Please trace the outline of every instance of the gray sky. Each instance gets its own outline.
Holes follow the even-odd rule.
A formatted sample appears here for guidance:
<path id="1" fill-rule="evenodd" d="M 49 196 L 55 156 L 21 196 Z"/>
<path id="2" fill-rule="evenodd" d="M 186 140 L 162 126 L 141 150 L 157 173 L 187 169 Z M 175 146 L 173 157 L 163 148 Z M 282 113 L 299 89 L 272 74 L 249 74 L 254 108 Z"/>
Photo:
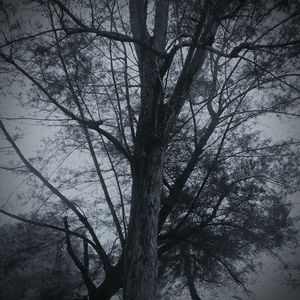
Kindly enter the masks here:
<path id="1" fill-rule="evenodd" d="M 233 285 L 227 289 L 222 288 L 216 289 L 214 295 L 204 294 L 203 300 L 224 300 L 239 299 L 233 297 L 239 297 L 244 300 L 250 299 L 261 300 L 300 300 L 299 292 L 286 286 L 285 279 L 289 276 L 288 271 L 284 269 L 279 261 L 266 255 L 263 259 L 264 265 L 260 273 L 255 274 L 255 283 L 246 286 L 250 289 L 256 292 L 254 298 L 249 298 L 241 292 L 238 286 Z M 40 147 L 42 143 L 40 139 L 50 132 L 48 127 L 29 125 L 33 122 L 25 121 L 5 121 L 5 124 L 10 132 L 13 134 L 17 126 L 22 128 L 24 135 L 18 142 L 27 158 L 33 156 Z M 25 182 L 20 178 L 8 173 L 7 171 L 0 169 L 0 189 L 1 193 L 0 200 L 0 206 L 14 212 L 23 211 L 24 207 L 19 206 L 14 197 L 15 193 L 26 193 L 27 187 Z M 270 136 L 275 140 L 279 140 L 288 136 L 300 139 L 300 119 L 296 120 L 294 119 L 288 120 L 284 119 L 280 121 L 274 118 L 264 118 L 260 120 L 260 125 L 266 136 Z M 20 107 L 16 98 L 20 91 L 17 86 L 12 86 L 9 90 L 13 95 L 6 96 L 4 90 L 0 91 L 0 117 L 14 117 L 27 116 L 30 111 L 23 107 Z M 294 264 L 300 261 L 300 250 L 296 249 L 293 255 L 289 254 L 286 249 L 279 254 L 284 261 Z M 290 200 L 295 204 L 293 214 L 300 217 L 300 193 L 291 196 Z M 0 155 L 0 165 L 7 165 L 8 157 Z M 10 220 L 0 214 L 0 225 Z M 292 276 L 296 277 L 300 280 L 300 269 L 297 273 L 293 272 Z M 180 299 L 190 299 L 184 296 Z M 3 142 L 1 137 L 1 147 Z M 0 82 L 2 76 L 0 74 Z"/>

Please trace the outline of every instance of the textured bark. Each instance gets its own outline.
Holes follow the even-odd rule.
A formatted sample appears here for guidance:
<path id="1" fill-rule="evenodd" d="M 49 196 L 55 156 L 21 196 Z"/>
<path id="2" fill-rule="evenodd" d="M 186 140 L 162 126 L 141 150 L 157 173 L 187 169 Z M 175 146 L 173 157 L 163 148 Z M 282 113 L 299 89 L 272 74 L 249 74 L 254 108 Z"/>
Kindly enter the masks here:
<path id="1" fill-rule="evenodd" d="M 150 43 L 150 38 L 145 25 L 147 2 L 134 0 L 130 0 L 130 15 L 132 32 L 135 38 L 142 39 L 143 43 L 140 45 L 135 45 L 138 57 L 141 86 L 141 106 L 136 135 L 132 172 L 133 173 L 132 194 L 132 200 L 125 254 L 124 285 L 124 299 L 129 300 L 155 300 L 157 269 L 157 244 L 158 222 L 162 184 L 162 173 L 165 147 L 163 146 L 165 141 L 162 134 L 164 125 L 159 119 L 163 98 L 163 89 L 159 74 L 157 57 L 154 50 L 144 45 Z M 155 21 L 155 31 L 157 34 L 155 38 L 154 46 L 161 50 L 165 45 L 167 22 L 167 14 L 162 15 L 160 11 Z M 166 1 L 159 1 L 159 6 L 166 11 L 168 6 Z"/>
<path id="2" fill-rule="evenodd" d="M 163 126 L 158 119 L 162 98 L 161 86 L 157 73 L 152 71 L 154 66 L 152 53 L 145 49 L 141 49 L 141 60 L 140 69 L 142 85 L 147 82 L 142 89 L 141 94 L 141 111 L 137 129 L 134 157 L 134 165 L 132 169 L 133 176 L 131 209 L 125 255 L 125 290 L 124 294 L 126 300 L 138 300 L 142 299 L 146 300 L 155 299 L 157 268 L 157 248 L 158 218 L 160 206 L 162 183 L 163 162 L 165 148 L 162 134 L 163 130 Z"/>
<path id="3" fill-rule="evenodd" d="M 142 299 L 147 300 L 151 300 L 155 299 L 155 293 L 157 270 L 157 238 L 158 218 L 162 180 L 163 151 L 161 147 L 153 147 L 144 157 L 140 157 L 138 168 L 133 180 L 132 195 L 132 205 L 127 244 L 126 259 L 125 267 L 126 275 L 125 300 L 137 300 Z"/>

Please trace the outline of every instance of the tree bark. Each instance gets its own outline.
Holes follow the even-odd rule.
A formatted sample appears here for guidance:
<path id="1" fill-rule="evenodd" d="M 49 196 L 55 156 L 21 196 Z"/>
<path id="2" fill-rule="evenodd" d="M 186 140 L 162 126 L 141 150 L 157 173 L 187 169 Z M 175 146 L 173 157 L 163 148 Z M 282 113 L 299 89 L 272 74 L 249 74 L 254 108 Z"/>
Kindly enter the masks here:
<path id="1" fill-rule="evenodd" d="M 163 89 L 159 74 L 157 58 L 152 49 L 144 45 L 136 45 L 136 49 L 138 57 L 141 86 L 141 105 L 136 135 L 132 172 L 132 200 L 127 239 L 125 252 L 124 287 L 124 299 L 129 300 L 155 300 L 157 269 L 157 244 L 158 222 L 162 184 L 162 177 L 165 146 L 165 142 L 163 134 L 164 130 L 164 123 L 160 118 L 163 100 Z M 145 25 L 146 2 L 133 0 L 130 1 L 131 23 L 132 31 L 135 37 L 141 39 L 145 42 L 150 43 L 149 35 Z M 156 47 L 163 47 L 163 38 L 156 42 Z M 162 26 L 166 27 L 167 21 L 163 22 L 158 22 Z M 140 3 L 144 2 L 145 6 Z M 136 11 L 140 12 L 139 16 Z"/>
<path id="2" fill-rule="evenodd" d="M 160 146 L 154 146 L 141 156 L 138 161 L 138 166 L 136 172 L 133 177 L 131 217 L 130 219 L 126 249 L 125 273 L 126 282 L 124 295 L 126 300 L 151 300 L 155 299 L 157 268 L 157 241 L 158 219 L 162 182 L 163 150 Z"/>

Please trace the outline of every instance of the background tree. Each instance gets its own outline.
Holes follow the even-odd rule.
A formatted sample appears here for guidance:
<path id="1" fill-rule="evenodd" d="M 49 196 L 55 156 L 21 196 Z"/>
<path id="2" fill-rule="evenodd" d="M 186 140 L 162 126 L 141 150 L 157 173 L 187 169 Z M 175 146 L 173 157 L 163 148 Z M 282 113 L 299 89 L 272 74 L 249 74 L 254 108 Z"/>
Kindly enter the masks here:
<path id="1" fill-rule="evenodd" d="M 109 299 L 122 288 L 125 299 L 155 299 L 156 293 L 158 258 L 160 262 L 159 275 L 163 282 L 171 283 L 173 277 L 188 285 L 192 299 L 198 299 L 197 284 L 226 282 L 228 276 L 244 287 L 242 275 L 255 261 L 257 253 L 279 247 L 293 237 L 292 223 L 285 197 L 297 190 L 298 141 L 287 140 L 276 143 L 260 134 L 257 125 L 263 116 L 270 114 L 298 117 L 298 96 L 299 32 L 295 25 L 299 20 L 299 3 L 295 1 L 208 1 L 67 1 L 51 0 L 45 1 L 28 1 L 16 10 L 10 3 L 1 2 L 3 18 L 0 57 L 7 75 L 3 85 L 18 85 L 20 79 L 26 88 L 20 95 L 21 104 L 31 109 L 27 119 L 42 124 L 57 124 L 44 138 L 44 147 L 33 160 L 26 157 L 1 120 L 0 126 L 5 137 L 22 162 L 3 168 L 24 174 L 29 171 L 36 179 L 29 177 L 36 186 L 30 192 L 30 199 L 38 199 L 36 215 L 40 216 L 51 210 L 59 211 L 60 221 L 55 223 L 21 218 L 38 226 L 51 228 L 64 233 L 67 251 L 80 272 L 91 299 Z M 74 250 L 75 238 L 81 240 L 79 252 Z M 13 215 L 2 209 L 2 213 Z"/>
<path id="2" fill-rule="evenodd" d="M 75 299 L 77 290 L 82 290 L 82 285 L 78 271 L 72 263 L 65 248 L 64 236 L 50 229 L 41 229 L 32 225 L 20 223 L 16 224 L 5 225 L 1 229 L 1 249 L 0 247 L 1 258 L 0 262 L 1 274 L 0 280 L 2 288 L 0 294 L 0 299 L 38 299 L 42 300 L 53 299 Z"/>

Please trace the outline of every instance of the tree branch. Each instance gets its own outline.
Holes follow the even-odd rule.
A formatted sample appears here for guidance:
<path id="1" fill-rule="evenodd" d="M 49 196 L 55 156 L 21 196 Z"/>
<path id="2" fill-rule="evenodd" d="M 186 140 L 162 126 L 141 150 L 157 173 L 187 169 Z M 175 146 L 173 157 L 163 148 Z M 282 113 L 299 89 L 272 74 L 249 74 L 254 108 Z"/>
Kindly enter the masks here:
<path id="1" fill-rule="evenodd" d="M 89 129 L 93 129 L 107 138 L 128 160 L 131 164 L 133 161 L 132 156 L 116 138 L 111 134 L 105 130 L 98 127 L 103 124 L 103 120 L 97 120 L 99 121 L 91 120 L 84 120 L 74 114 L 69 110 L 56 101 L 46 89 L 34 78 L 27 72 L 22 68 L 12 59 L 0 52 L 0 57 L 2 57 L 7 63 L 11 64 L 21 73 L 27 78 L 42 91 L 49 100 L 67 116 L 73 120 L 78 122 L 79 124 L 87 126 Z"/>
<path id="2" fill-rule="evenodd" d="M 41 227 L 47 228 L 61 232 L 66 232 L 64 228 L 53 225 L 38 221 L 34 220 L 30 220 L 25 218 L 21 216 L 16 215 L 8 212 L 2 209 L 0 209 L 0 213 L 1 213 L 14 219 L 30 224 Z M 69 235 L 70 234 L 77 237 L 81 239 L 92 246 L 95 250 L 96 246 L 90 239 L 89 239 L 83 235 L 75 231 L 69 231 Z"/>
<path id="3" fill-rule="evenodd" d="M 104 193 L 105 197 L 107 203 L 113 218 L 122 246 L 124 246 L 124 242 L 125 243 L 121 227 L 112 202 L 103 177 L 99 165 L 92 143 L 89 133 L 86 126 L 84 124 L 83 128 L 84 132 L 88 145 L 92 159 Z M 80 103 L 77 95 L 71 81 L 64 58 L 63 57 L 57 34 L 55 32 L 56 44 L 59 58 L 64 72 L 67 80 L 68 85 L 72 95 L 74 101 L 79 111 L 81 119 L 84 123 L 85 118 L 83 110 Z"/>
<path id="4" fill-rule="evenodd" d="M 181 249 L 181 255 L 183 256 L 184 266 L 184 272 L 187 279 L 188 288 L 190 293 L 191 299 L 194 300 L 201 300 L 201 299 L 198 294 L 195 285 L 193 276 L 191 270 L 189 255 L 189 249 L 188 249 L 185 251 L 182 246 Z"/>
<path id="5" fill-rule="evenodd" d="M 97 253 L 98 253 L 101 259 L 106 270 L 112 267 L 111 266 L 109 259 L 104 249 L 101 245 L 93 229 L 89 223 L 87 219 L 78 209 L 75 204 L 68 199 L 43 176 L 24 156 L 5 128 L 1 120 L 0 121 L 0 127 L 9 142 L 12 146 L 19 157 L 28 169 L 38 178 L 39 178 L 42 183 L 55 195 L 69 208 L 73 211 L 78 218 L 85 226 L 91 235 L 95 244 L 97 249 Z"/>
<path id="6" fill-rule="evenodd" d="M 200 139 L 197 145 L 188 162 L 181 173 L 177 178 L 171 190 L 169 195 L 166 200 L 160 211 L 159 218 L 159 231 L 161 229 L 168 216 L 177 202 L 178 197 L 190 175 L 194 169 L 205 146 L 207 142 L 217 125 L 218 124 L 217 119 L 212 119 L 212 120 L 205 132 Z"/>
<path id="7" fill-rule="evenodd" d="M 89 276 L 89 274 L 88 270 L 80 261 L 76 255 L 74 251 L 71 243 L 70 234 L 67 218 L 68 217 L 64 217 L 64 222 L 66 237 L 67 250 L 70 256 L 81 273 L 86 286 L 87 286 L 89 293 L 94 292 L 96 288 Z M 87 258 L 83 259 L 86 260 L 86 259 Z"/>
<path id="8" fill-rule="evenodd" d="M 154 35 L 153 40 L 154 48 L 159 51 L 163 52 L 165 48 L 166 42 L 168 23 L 169 9 L 169 5 L 170 1 L 168 0 L 156 0 L 155 4 L 156 8 L 155 12 L 154 29 Z"/>

